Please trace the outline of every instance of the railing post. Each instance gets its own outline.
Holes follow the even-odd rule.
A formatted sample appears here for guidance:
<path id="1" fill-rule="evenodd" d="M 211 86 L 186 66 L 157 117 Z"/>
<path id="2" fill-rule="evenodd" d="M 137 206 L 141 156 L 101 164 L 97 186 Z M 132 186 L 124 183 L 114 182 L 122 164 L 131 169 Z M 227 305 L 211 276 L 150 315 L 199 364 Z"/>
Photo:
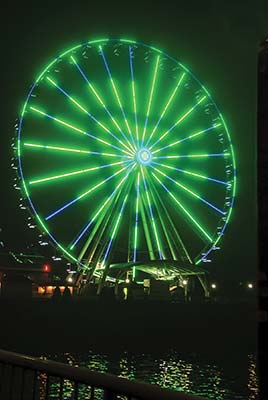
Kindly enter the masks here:
<path id="1" fill-rule="evenodd" d="M 74 400 L 78 400 L 78 394 L 79 386 L 78 382 L 75 382 L 74 387 Z"/>
<path id="2" fill-rule="evenodd" d="M 8 395 L 7 399 L 10 400 L 12 399 L 13 388 L 14 378 L 14 371 L 15 367 L 12 365 L 10 365 L 10 371 L 9 382 Z"/>
<path id="3" fill-rule="evenodd" d="M 103 400 L 116 400 L 117 398 L 117 394 L 112 392 L 109 390 L 105 389 L 104 391 Z"/>
<path id="4" fill-rule="evenodd" d="M 47 374 L 46 385 L 46 390 L 45 399 L 48 400 L 49 400 L 50 384 L 50 375 Z"/>
<path id="5" fill-rule="evenodd" d="M 33 393 L 32 393 L 33 395 L 32 400 L 35 400 L 36 394 L 36 388 L 37 384 L 38 380 L 37 382 L 38 371 L 34 371 L 33 380 Z"/>
<path id="6" fill-rule="evenodd" d="M 63 398 L 63 391 L 64 379 L 62 378 L 60 378 L 60 386 L 59 399 L 62 400 Z"/>
<path id="7" fill-rule="evenodd" d="M 21 370 L 21 397 L 20 395 L 21 400 L 23 400 L 24 396 L 24 392 L 25 378 L 25 370 L 23 367 Z"/>

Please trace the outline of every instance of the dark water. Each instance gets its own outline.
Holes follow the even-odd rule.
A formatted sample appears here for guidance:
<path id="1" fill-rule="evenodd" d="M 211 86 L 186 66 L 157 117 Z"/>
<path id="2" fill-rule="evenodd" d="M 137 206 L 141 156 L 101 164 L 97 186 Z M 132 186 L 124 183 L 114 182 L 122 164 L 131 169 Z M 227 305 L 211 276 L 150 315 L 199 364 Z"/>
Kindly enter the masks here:
<path id="1" fill-rule="evenodd" d="M 118 352 L 102 353 L 90 351 L 86 354 L 65 353 L 59 354 L 45 354 L 44 357 L 58 361 L 64 362 L 70 365 L 78 365 L 102 372 L 107 372 L 133 380 L 137 380 L 157 385 L 168 388 L 202 396 L 215 400 L 257 400 L 258 396 L 258 381 L 256 367 L 256 354 L 236 354 L 236 349 L 233 349 L 233 357 L 228 356 L 226 357 L 206 357 L 195 354 L 183 354 L 176 351 L 172 350 L 163 354 L 132 353 L 125 351 Z M 72 399 L 73 388 L 71 382 L 65 382 L 64 392 L 65 394 L 65 399 Z M 89 390 L 82 388 L 80 399 L 82 400 L 91 398 Z M 51 398 L 58 392 L 58 383 L 52 387 Z"/>

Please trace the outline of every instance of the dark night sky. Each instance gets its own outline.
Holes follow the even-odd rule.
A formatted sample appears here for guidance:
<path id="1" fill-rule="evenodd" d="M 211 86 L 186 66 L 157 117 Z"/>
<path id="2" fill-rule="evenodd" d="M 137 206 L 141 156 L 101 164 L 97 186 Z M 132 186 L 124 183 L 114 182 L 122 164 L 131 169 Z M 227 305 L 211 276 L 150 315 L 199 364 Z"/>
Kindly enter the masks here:
<path id="1" fill-rule="evenodd" d="M 208 89 L 224 115 L 231 133 L 236 154 L 238 171 L 238 188 L 234 211 L 231 221 L 221 245 L 221 251 L 214 255 L 215 269 L 222 276 L 248 279 L 254 277 L 257 263 L 256 258 L 256 108 L 257 56 L 258 44 L 268 33 L 268 1 L 224 1 L 216 0 L 198 1 L 188 0 L 183 2 L 166 0 L 161 2 L 86 2 L 78 1 L 74 2 L 46 1 L 41 3 L 24 1 L 16 4 L 12 2 L 1 11 L 1 104 L 1 204 L 0 225 L 3 229 L 2 238 L 9 247 L 20 248 L 20 243 L 24 243 L 27 230 L 23 213 L 18 211 L 18 194 L 12 187 L 12 173 L 10 167 L 11 150 L 10 145 L 14 130 L 14 122 L 20 110 L 30 85 L 47 62 L 65 49 L 75 44 L 101 36 L 128 37 L 159 47 L 188 66 Z"/>

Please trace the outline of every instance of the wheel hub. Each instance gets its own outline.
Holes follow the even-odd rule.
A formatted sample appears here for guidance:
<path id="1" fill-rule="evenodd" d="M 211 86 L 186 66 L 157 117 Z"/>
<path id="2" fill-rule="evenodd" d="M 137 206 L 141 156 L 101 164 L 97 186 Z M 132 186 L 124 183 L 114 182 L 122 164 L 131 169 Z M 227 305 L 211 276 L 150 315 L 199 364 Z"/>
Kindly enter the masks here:
<path id="1" fill-rule="evenodd" d="M 150 164 L 152 159 L 152 153 L 146 148 L 142 148 L 138 150 L 137 155 L 137 160 L 139 163 L 140 164 L 145 166 Z"/>

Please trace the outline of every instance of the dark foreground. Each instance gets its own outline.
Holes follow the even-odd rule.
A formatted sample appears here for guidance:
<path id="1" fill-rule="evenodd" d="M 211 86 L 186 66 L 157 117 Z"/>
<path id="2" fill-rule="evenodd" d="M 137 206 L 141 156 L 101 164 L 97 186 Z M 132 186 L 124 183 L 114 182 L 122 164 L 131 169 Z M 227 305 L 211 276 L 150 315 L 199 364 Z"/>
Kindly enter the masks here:
<path id="1" fill-rule="evenodd" d="M 108 351 L 112 348 L 120 350 L 127 348 L 132 351 L 162 351 L 172 348 L 177 351 L 204 353 L 208 355 L 223 352 L 230 356 L 240 352 L 255 352 L 257 348 L 257 320 L 256 307 L 255 303 L 233 304 L 184 304 L 153 302 L 135 302 L 131 303 L 123 302 L 84 300 L 71 301 L 66 303 L 55 303 L 51 300 L 23 300 L 19 301 L 1 300 L 0 305 L 1 324 L 0 335 L 1 348 L 33 355 L 37 354 L 66 352 L 82 352 L 91 349 Z"/>

